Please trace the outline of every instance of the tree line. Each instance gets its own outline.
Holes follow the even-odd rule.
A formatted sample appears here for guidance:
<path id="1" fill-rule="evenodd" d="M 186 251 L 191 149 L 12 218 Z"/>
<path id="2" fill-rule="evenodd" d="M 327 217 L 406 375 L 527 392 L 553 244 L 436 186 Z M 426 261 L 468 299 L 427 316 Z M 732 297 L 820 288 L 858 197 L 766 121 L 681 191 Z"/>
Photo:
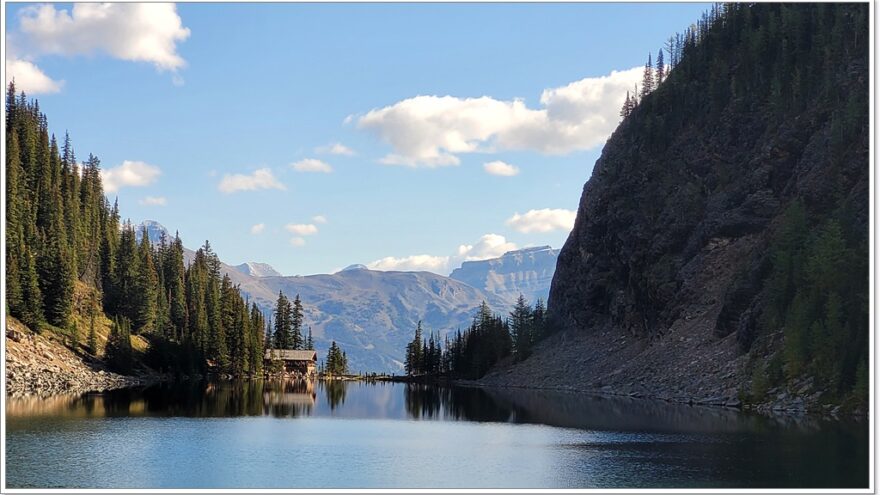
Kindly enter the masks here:
<path id="1" fill-rule="evenodd" d="M 85 162 L 79 164 L 67 133 L 60 148 L 37 101 L 28 99 L 23 92 L 17 95 L 13 81 L 7 88 L 6 101 L 7 186 L 6 195 L 6 307 L 7 311 L 37 333 L 47 328 L 69 337 L 74 345 L 80 340 L 77 317 L 89 319 L 86 351 L 98 355 L 96 316 L 104 312 L 113 322 L 104 358 L 117 370 L 130 372 L 133 360 L 129 335 L 142 335 L 152 343 L 145 362 L 161 370 L 189 373 L 211 370 L 238 375 L 261 372 L 266 320 L 255 304 L 248 302 L 227 275 L 220 276 L 220 262 L 207 240 L 188 267 L 184 265 L 184 250 L 178 235 L 172 241 L 164 236 L 153 246 L 144 228 L 139 243 L 134 227 L 127 221 L 121 224 L 118 203 L 110 204 L 103 191 L 99 159 L 91 154 Z"/>
<path id="2" fill-rule="evenodd" d="M 513 309 L 506 318 L 493 313 L 485 301 L 479 307 L 471 325 L 464 331 L 458 330 L 453 334 L 449 332 L 441 343 L 440 336 L 432 331 L 428 337 L 424 338 L 421 322 L 417 324 L 413 338 L 407 345 L 405 353 L 405 373 L 410 376 L 442 376 L 471 379 L 482 377 L 491 367 L 503 359 L 510 357 L 518 361 L 526 359 L 530 354 L 533 346 L 551 333 L 545 315 L 544 303 L 539 299 L 532 308 L 521 294 Z"/>

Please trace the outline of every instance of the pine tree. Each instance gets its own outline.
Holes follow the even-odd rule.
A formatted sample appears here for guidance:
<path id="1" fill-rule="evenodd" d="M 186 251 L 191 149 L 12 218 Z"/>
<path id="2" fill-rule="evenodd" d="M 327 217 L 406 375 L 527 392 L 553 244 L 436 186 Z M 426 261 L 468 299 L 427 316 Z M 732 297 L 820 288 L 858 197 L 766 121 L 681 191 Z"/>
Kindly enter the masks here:
<path id="1" fill-rule="evenodd" d="M 116 318 L 113 322 L 105 351 L 105 359 L 114 371 L 123 374 L 130 374 L 132 367 L 132 354 L 130 338 L 130 324 L 126 318 Z"/>
<path id="2" fill-rule="evenodd" d="M 652 63 L 651 58 L 650 52 L 648 56 L 648 60 L 646 63 L 643 75 L 642 87 L 641 90 L 640 99 L 644 100 L 645 97 L 653 91 L 654 87 L 654 72 Z"/>
<path id="3" fill-rule="evenodd" d="M 311 327 L 309 325 L 308 330 L 308 332 L 305 346 L 306 350 L 314 350 L 314 344 Z"/>
<path id="4" fill-rule="evenodd" d="M 656 66 L 656 72 L 655 85 L 658 86 L 662 83 L 666 76 L 666 69 L 664 61 L 663 49 L 658 51 Z"/>
<path id="5" fill-rule="evenodd" d="M 41 329 L 40 324 L 43 320 L 42 302 L 42 296 L 39 285 L 35 261 L 31 249 L 26 246 L 20 246 L 21 258 L 23 262 L 21 269 L 21 281 L 22 305 L 21 310 L 18 316 L 25 325 L 38 333 Z"/>
<path id="6" fill-rule="evenodd" d="M 631 113 L 634 105 L 633 104 L 630 96 L 629 91 L 627 91 L 625 100 L 619 114 L 623 118 L 628 117 Z"/>
<path id="7" fill-rule="evenodd" d="M 89 353 L 94 356 L 98 356 L 98 351 L 97 336 L 95 322 L 95 310 L 93 307 L 90 312 L 89 330 L 88 341 L 88 345 Z"/>
<path id="8" fill-rule="evenodd" d="M 412 341 L 407 346 L 405 361 L 405 370 L 408 375 L 415 375 L 420 373 L 422 369 L 422 332 L 421 321 L 419 321 Z"/>
<path id="9" fill-rule="evenodd" d="M 276 308 L 274 314 L 274 331 L 273 340 L 274 348 L 279 349 L 292 349 L 291 326 L 292 326 L 291 317 L 292 309 L 289 301 L 283 293 L 279 290 L 279 296 L 276 303 Z"/>
<path id="10" fill-rule="evenodd" d="M 303 313 L 303 307 L 298 293 L 294 300 L 290 319 L 291 325 L 291 343 L 293 349 L 303 349 L 303 345 L 304 343 L 302 335 Z"/>
<path id="11" fill-rule="evenodd" d="M 513 310 L 510 314 L 509 321 L 510 330 L 517 361 L 525 360 L 531 351 L 532 336 L 531 332 L 532 328 L 532 319 L 531 310 L 522 294 L 520 294 L 515 305 Z"/>
<path id="12" fill-rule="evenodd" d="M 133 314 L 133 324 L 137 333 L 153 332 L 155 328 L 157 310 L 158 277 L 153 258 L 153 252 L 145 225 L 142 230 L 141 241 L 138 247 L 136 279 L 134 281 L 134 291 L 133 295 L 136 299 Z"/>

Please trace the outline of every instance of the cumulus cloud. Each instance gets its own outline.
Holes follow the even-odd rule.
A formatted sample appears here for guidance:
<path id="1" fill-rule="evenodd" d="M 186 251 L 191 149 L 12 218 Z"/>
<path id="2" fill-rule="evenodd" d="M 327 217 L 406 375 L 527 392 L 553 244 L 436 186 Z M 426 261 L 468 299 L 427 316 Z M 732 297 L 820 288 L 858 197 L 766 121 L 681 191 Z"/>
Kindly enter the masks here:
<path id="1" fill-rule="evenodd" d="M 333 169 L 330 165 L 320 160 L 319 159 L 308 159 L 304 159 L 295 163 L 291 164 L 291 167 L 298 172 L 332 173 Z"/>
<path id="2" fill-rule="evenodd" d="M 424 254 L 401 257 L 386 257 L 367 264 L 369 269 L 388 271 L 427 271 L 443 275 L 447 275 L 463 261 L 469 261 L 486 259 L 498 257 L 509 251 L 518 249 L 516 244 L 507 241 L 503 236 L 495 234 L 485 234 L 475 244 L 461 244 L 455 254 L 445 256 Z"/>
<path id="3" fill-rule="evenodd" d="M 350 117 L 360 129 L 370 132 L 391 145 L 393 151 L 379 161 L 393 165 L 436 167 L 460 164 L 457 154 L 506 150 L 532 150 L 549 154 L 562 154 L 596 147 L 604 142 L 619 122 L 619 109 L 627 93 L 640 79 L 643 68 L 638 67 L 599 77 L 585 78 L 562 87 L 544 90 L 540 98 L 541 108 L 530 108 L 520 99 L 505 101 L 486 96 L 472 98 L 426 95 L 415 96 L 385 107 L 371 110 L 363 115 Z"/>
<path id="4" fill-rule="evenodd" d="M 570 231 L 574 224 L 576 216 L 576 211 L 564 209 L 539 209 L 535 210 L 530 210 L 523 214 L 516 213 L 506 221 L 507 225 L 522 233 L 543 233 L 557 230 Z"/>
<path id="5" fill-rule="evenodd" d="M 493 162 L 484 163 L 484 170 L 491 175 L 502 176 L 514 176 L 519 174 L 519 168 L 513 165 L 500 161 L 491 161 Z"/>
<path id="6" fill-rule="evenodd" d="M 291 224 L 286 224 L 285 228 L 289 233 L 295 234 L 299 236 L 303 236 L 316 234 L 318 230 L 317 226 L 313 224 Z"/>
<path id="7" fill-rule="evenodd" d="M 301 247 L 305 246 L 306 242 L 304 238 L 300 237 L 294 237 L 289 240 L 290 245 L 294 247 Z"/>
<path id="8" fill-rule="evenodd" d="M 368 268 L 375 270 L 388 271 L 426 271 L 445 274 L 449 272 L 448 265 L 449 267 L 450 257 L 446 256 L 416 255 L 404 257 L 386 257 L 367 264 Z"/>
<path id="9" fill-rule="evenodd" d="M 168 203 L 165 197 L 147 196 L 139 200 L 139 204 L 147 206 L 164 206 Z"/>
<path id="10" fill-rule="evenodd" d="M 505 237 L 497 234 L 485 234 L 474 245 L 460 245 L 458 249 L 458 257 L 466 261 L 479 260 L 499 257 L 505 253 L 517 249 L 516 244 L 507 241 Z"/>
<path id="11" fill-rule="evenodd" d="M 57 81 L 52 79 L 33 63 L 29 61 L 20 59 L 7 57 L 5 64 L 7 80 L 15 82 L 16 90 L 20 92 L 23 91 L 30 95 L 56 93 L 60 91 L 64 84 L 64 81 Z"/>
<path id="12" fill-rule="evenodd" d="M 32 55 L 48 54 L 69 56 L 102 53 L 121 60 L 151 63 L 159 71 L 177 71 L 187 64 L 177 51 L 177 44 L 186 40 L 190 35 L 190 30 L 184 27 L 173 3 L 75 3 L 71 10 L 57 9 L 52 3 L 23 8 L 20 15 L 20 26 L 23 48 Z"/>
<path id="13" fill-rule="evenodd" d="M 268 189 L 286 190 L 286 187 L 276 179 L 270 168 L 260 168 L 249 175 L 245 174 L 225 174 L 218 185 L 218 189 L 222 192 L 227 194 L 242 191 L 250 191 Z"/>
<path id="14" fill-rule="evenodd" d="M 121 165 L 100 171 L 105 192 L 111 193 L 116 192 L 123 187 L 141 187 L 149 185 L 156 181 L 161 173 L 160 167 L 140 161 L 133 161 L 125 160 Z"/>
<path id="15" fill-rule="evenodd" d="M 254 225 L 250 228 L 250 233 L 254 235 L 257 235 L 262 233 L 265 229 L 265 224 L 263 223 L 259 223 Z"/>
<path id="16" fill-rule="evenodd" d="M 350 148 L 342 144 L 337 142 L 329 145 L 319 147 L 315 149 L 315 153 L 336 155 L 351 156 L 355 155 L 355 152 Z"/>
<path id="17" fill-rule="evenodd" d="M 317 215 L 312 218 L 313 222 L 320 224 L 324 224 L 327 223 L 327 218 L 323 215 Z"/>

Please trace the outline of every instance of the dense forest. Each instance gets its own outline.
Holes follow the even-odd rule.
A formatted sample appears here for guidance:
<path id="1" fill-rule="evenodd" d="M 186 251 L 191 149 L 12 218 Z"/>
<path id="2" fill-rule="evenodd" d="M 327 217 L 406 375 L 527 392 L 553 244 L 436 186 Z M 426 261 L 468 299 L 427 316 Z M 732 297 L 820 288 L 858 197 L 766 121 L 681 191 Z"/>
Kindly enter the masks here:
<path id="1" fill-rule="evenodd" d="M 419 376 L 476 379 L 481 377 L 498 362 L 511 356 L 517 362 L 527 358 L 535 344 L 549 335 L 550 328 L 546 321 L 544 303 L 539 299 L 532 308 L 521 294 L 515 306 L 506 319 L 493 313 L 485 301 L 481 304 L 471 325 L 464 331 L 449 332 L 441 343 L 439 335 L 431 332 L 428 338 L 424 338 L 421 322 L 417 325 L 412 341 L 407 345 L 405 355 L 405 372 L 410 376 Z"/>
<path id="2" fill-rule="evenodd" d="M 621 123 L 607 143 L 583 194 L 576 224 L 560 256 L 549 301 L 548 316 L 566 328 L 588 329 L 608 325 L 653 343 L 663 342 L 663 335 L 686 314 L 697 310 L 704 292 L 688 286 L 696 270 L 722 269 L 703 248 L 720 242 L 718 253 L 749 249 L 749 254 L 728 264 L 718 303 L 717 321 L 707 322 L 718 339 L 734 334 L 740 355 L 748 355 L 744 395 L 749 402 L 762 402 L 768 390 L 810 380 L 826 402 L 866 402 L 868 386 L 868 256 L 869 10 L 867 4 L 732 3 L 714 5 L 694 26 L 671 38 L 662 54 L 665 62 L 647 60 L 642 85 L 626 96 Z M 629 381 L 644 377 L 638 363 L 631 363 Z"/>
<path id="3" fill-rule="evenodd" d="M 184 251 L 180 238 L 162 239 L 154 246 L 144 231 L 139 243 L 130 222 L 121 223 L 118 205 L 109 203 L 103 191 L 99 159 L 91 154 L 83 164 L 78 163 L 68 134 L 60 147 L 36 101 L 28 100 L 24 93 L 16 94 L 14 82 L 9 85 L 6 96 L 7 153 L 6 158 L 6 304 L 8 313 L 36 332 L 50 331 L 66 335 L 73 348 L 99 357 L 95 326 L 96 316 L 105 314 L 114 321 L 103 356 L 116 371 L 130 372 L 134 363 L 130 335 L 141 335 L 151 342 L 143 362 L 157 370 L 196 374 L 209 370 L 237 375 L 261 373 L 266 320 L 255 304 L 248 303 L 226 275 L 220 274 L 220 262 L 207 240 L 188 267 L 184 265 Z"/>
<path id="4" fill-rule="evenodd" d="M 742 104 L 766 104 L 769 118 L 776 123 L 798 118 L 809 108 L 821 109 L 809 116 L 831 121 L 831 166 L 843 174 L 843 161 L 852 159 L 843 150 L 861 147 L 868 124 L 868 93 L 865 86 L 856 89 L 842 79 L 859 69 L 860 54 L 868 54 L 867 5 L 795 4 L 771 4 L 756 6 L 732 3 L 715 5 L 696 25 L 671 39 L 673 68 L 666 83 L 661 85 L 662 73 L 658 71 L 652 80 L 650 58 L 644 76 L 648 90 L 642 92 L 640 115 L 634 121 L 658 153 L 690 112 L 704 119 Z M 767 388 L 806 373 L 815 377 L 833 396 L 866 393 L 868 384 L 868 233 L 857 197 L 849 196 L 841 177 L 838 187 L 824 201 L 807 204 L 795 193 L 772 237 L 764 284 L 769 297 L 754 325 L 755 330 L 738 335 L 741 348 L 748 351 L 758 336 L 784 330 L 784 348 L 764 367 L 755 367 L 752 392 L 758 400 Z M 748 93 L 770 96 L 762 103 L 743 97 Z M 731 54 L 730 46 L 748 47 Z M 658 95 L 647 96 L 656 88 Z"/>

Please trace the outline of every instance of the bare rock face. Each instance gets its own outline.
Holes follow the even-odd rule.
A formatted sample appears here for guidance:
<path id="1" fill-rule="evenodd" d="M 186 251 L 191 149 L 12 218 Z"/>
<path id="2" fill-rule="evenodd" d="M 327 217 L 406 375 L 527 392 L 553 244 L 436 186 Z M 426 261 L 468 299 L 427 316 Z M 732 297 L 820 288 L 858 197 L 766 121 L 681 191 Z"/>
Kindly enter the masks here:
<path id="1" fill-rule="evenodd" d="M 75 354 L 61 343 L 47 336 L 34 334 L 14 318 L 7 317 L 6 338 L 6 394 L 11 397 L 23 397 L 30 396 L 43 397 L 60 394 L 77 394 L 95 391 L 101 391 L 144 384 L 156 379 L 156 376 L 124 376 L 105 370 L 100 361 Z"/>
<path id="2" fill-rule="evenodd" d="M 535 360 L 553 356 L 529 371 L 551 386 L 569 385 L 582 388 L 646 391 L 650 395 L 687 396 L 711 402 L 720 397 L 726 403 L 747 380 L 742 365 L 757 336 L 759 318 L 767 297 L 765 284 L 771 267 L 769 247 L 785 210 L 797 199 L 810 212 L 847 211 L 847 221 L 868 235 L 868 127 L 865 119 L 848 128 L 850 145 L 844 149 L 833 144 L 844 102 L 814 98 L 780 119 L 770 106 L 772 91 L 734 93 L 724 104 L 712 107 L 710 73 L 719 68 L 696 64 L 689 69 L 673 69 L 670 79 L 645 98 L 633 114 L 625 119 L 608 141 L 582 194 L 574 227 L 559 255 L 548 304 L 548 314 L 565 337 L 538 347 Z M 846 70 L 826 75 L 847 92 L 867 92 L 866 54 L 852 53 Z M 714 62 L 724 64 L 725 81 L 737 80 L 741 50 L 735 46 L 717 56 Z M 523 363 L 507 374 L 496 373 L 486 378 L 489 383 L 532 383 Z"/>

